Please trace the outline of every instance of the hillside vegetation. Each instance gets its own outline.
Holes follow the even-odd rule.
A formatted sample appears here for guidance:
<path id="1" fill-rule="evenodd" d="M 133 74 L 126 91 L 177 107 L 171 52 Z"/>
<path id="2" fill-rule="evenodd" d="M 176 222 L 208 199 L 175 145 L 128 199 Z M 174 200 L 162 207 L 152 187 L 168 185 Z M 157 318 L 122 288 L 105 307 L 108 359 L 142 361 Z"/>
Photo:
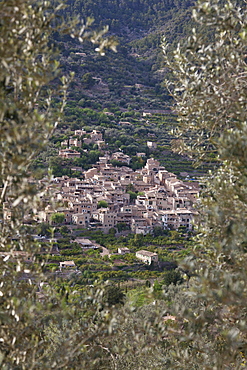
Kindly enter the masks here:
<path id="1" fill-rule="evenodd" d="M 128 28 L 136 32 L 153 28 L 155 24 L 158 26 L 163 25 L 167 12 L 185 10 L 195 2 L 191 0 L 167 0 L 163 1 L 155 0 L 123 0 L 119 1 L 115 0 L 100 0 L 96 2 L 91 1 L 69 0 L 68 3 L 70 11 L 75 13 L 93 17 L 97 23 L 101 23 L 103 24 L 108 23 L 114 32 L 122 34 L 124 29 Z"/>
<path id="2" fill-rule="evenodd" d="M 82 153 L 82 159 L 76 163 L 65 163 L 61 166 L 57 157 L 60 142 L 73 135 L 75 129 L 85 128 L 87 132 L 94 128 L 104 132 L 108 145 L 107 149 L 113 152 L 120 148 L 126 154 L 131 155 L 133 167 L 136 162 L 135 156 L 137 152 L 146 152 L 148 158 L 151 154 L 170 170 L 178 174 L 182 171 L 188 171 L 192 174 L 191 162 L 187 158 L 171 153 L 171 141 L 174 137 L 169 133 L 176 125 L 176 116 L 172 114 L 173 106 L 173 100 L 164 85 L 164 79 L 170 73 L 165 65 L 161 45 L 164 35 L 170 44 L 171 51 L 176 42 L 187 36 L 192 23 L 191 16 L 192 1 L 90 1 L 69 0 L 64 14 L 66 17 L 95 18 L 92 26 L 96 29 L 109 24 L 109 35 L 118 40 L 117 53 L 110 51 L 103 56 L 96 53 L 88 42 L 80 43 L 74 39 L 64 36 L 55 35 L 55 42 L 61 53 L 60 60 L 62 72 L 67 73 L 74 72 L 74 78 L 69 87 L 67 105 L 65 109 L 65 119 L 55 133 L 47 151 L 42 153 L 34 164 L 34 168 L 41 167 L 45 169 L 50 165 L 55 175 L 61 173 L 70 175 L 70 165 L 77 165 L 88 168 L 94 164 L 102 153 L 98 148 L 82 148 L 89 150 L 89 154 Z M 157 153 L 149 153 L 146 143 L 153 136 L 159 147 Z M 152 112 L 150 119 L 143 119 L 143 111 Z M 130 126 L 118 124 L 122 121 L 130 122 Z M 57 98 L 53 103 L 57 105 L 61 102 Z M 104 112 L 111 112 L 112 116 L 106 116 Z M 207 165 L 201 171 L 205 171 Z"/>

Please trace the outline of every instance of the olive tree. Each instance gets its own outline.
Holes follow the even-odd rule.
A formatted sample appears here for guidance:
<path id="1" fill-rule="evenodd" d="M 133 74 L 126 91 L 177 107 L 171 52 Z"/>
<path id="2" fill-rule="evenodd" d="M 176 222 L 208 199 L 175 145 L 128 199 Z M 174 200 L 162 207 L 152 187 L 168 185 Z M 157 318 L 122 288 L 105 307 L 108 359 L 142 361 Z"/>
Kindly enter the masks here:
<path id="1" fill-rule="evenodd" d="M 32 161 L 47 143 L 50 136 L 60 120 L 66 98 L 66 90 L 71 76 L 62 76 L 59 69 L 58 54 L 52 44 L 52 37 L 55 31 L 67 33 L 81 41 L 87 39 L 98 45 L 97 50 L 103 54 L 105 46 L 115 48 L 115 43 L 104 37 L 105 29 L 97 33 L 87 30 L 89 23 L 83 23 L 79 19 L 62 22 L 63 5 L 57 1 L 9 0 L 0 2 L 0 118 L 0 210 L 1 214 L 0 231 L 0 249 L 1 253 L 0 264 L 0 368 L 5 369 L 25 369 L 52 368 L 52 364 L 45 360 L 45 341 L 42 335 L 45 314 L 51 310 L 56 311 L 61 303 L 56 297 L 56 293 L 51 289 L 43 296 L 40 291 L 42 285 L 46 278 L 42 273 L 42 264 L 35 260 L 35 252 L 39 246 L 31 239 L 24 221 L 35 215 L 45 193 L 46 186 L 41 187 L 34 179 L 29 169 Z M 54 92 L 60 104 L 56 110 L 52 101 Z M 65 349 L 64 356 L 69 356 Z M 59 310 L 60 318 L 63 311 Z"/>
<path id="2" fill-rule="evenodd" d="M 171 60 L 168 55 L 168 45 L 163 45 L 167 63 L 174 73 L 174 80 L 168 82 L 168 87 L 176 102 L 175 108 L 178 115 L 177 139 L 174 143 L 175 150 L 191 155 L 196 162 L 207 161 L 214 155 L 216 162 L 215 169 L 211 171 L 205 179 L 199 206 L 199 236 L 197 242 L 198 247 L 195 251 L 196 258 L 185 261 L 185 268 L 193 270 L 192 293 L 198 302 L 196 311 L 184 310 L 180 305 L 178 314 L 186 320 L 180 340 L 180 344 L 174 352 L 178 368 L 194 369 L 238 369 L 246 366 L 247 326 L 246 306 L 247 300 L 246 248 L 247 232 L 247 153 L 246 149 L 247 133 L 247 115 L 246 111 L 247 81 L 246 49 L 247 33 L 246 13 L 244 1 L 199 0 L 193 12 L 193 16 L 198 25 L 198 31 L 193 30 L 186 44 L 177 48 Z"/>

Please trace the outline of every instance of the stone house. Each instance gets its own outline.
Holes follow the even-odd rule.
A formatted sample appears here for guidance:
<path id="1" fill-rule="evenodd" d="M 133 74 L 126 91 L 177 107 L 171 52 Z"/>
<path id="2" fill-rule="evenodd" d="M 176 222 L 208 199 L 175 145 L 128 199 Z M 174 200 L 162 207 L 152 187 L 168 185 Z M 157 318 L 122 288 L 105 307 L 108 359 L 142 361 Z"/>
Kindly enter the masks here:
<path id="1" fill-rule="evenodd" d="M 151 150 L 155 150 L 157 147 L 157 143 L 156 143 L 152 141 L 147 141 L 147 147 Z"/>
<path id="2" fill-rule="evenodd" d="M 136 156 L 139 157 L 144 158 L 146 155 L 146 153 L 142 152 L 136 153 Z"/>
<path id="3" fill-rule="evenodd" d="M 102 208 L 97 211 L 92 213 L 93 218 L 101 223 L 103 228 L 105 229 L 109 229 L 116 226 L 116 220 L 117 216 L 115 212 L 111 212 L 107 209 L 106 208 Z"/>
<path id="4" fill-rule="evenodd" d="M 72 220 L 72 218 L 73 210 L 69 208 L 60 207 L 55 210 L 53 209 L 48 205 L 45 209 L 39 212 L 37 217 L 37 221 L 42 222 L 52 223 L 51 218 L 52 214 L 59 212 L 59 213 L 63 213 L 65 217 L 64 220 L 63 224 L 71 224 Z"/>
<path id="5" fill-rule="evenodd" d="M 163 226 L 164 228 L 169 229 L 177 230 L 180 226 L 184 226 L 188 231 L 192 230 L 193 212 L 189 210 L 184 208 L 185 209 L 179 209 L 167 211 L 161 211 L 160 214 L 162 214 L 162 218 Z"/>
<path id="6" fill-rule="evenodd" d="M 83 143 L 87 144 L 87 145 L 92 143 L 93 142 L 91 138 L 86 138 L 88 137 L 84 138 L 83 139 Z"/>
<path id="7" fill-rule="evenodd" d="M 69 146 L 80 147 L 82 146 L 81 140 L 80 140 L 76 138 L 74 139 L 75 138 L 70 138 L 69 141 Z"/>
<path id="8" fill-rule="evenodd" d="M 91 249 L 97 249 L 100 247 L 93 242 L 89 239 L 85 238 L 76 238 L 76 239 L 71 241 L 71 242 L 75 242 L 79 244 L 81 248 L 86 250 Z"/>
<path id="9" fill-rule="evenodd" d="M 67 140 L 65 140 L 61 142 L 61 146 L 64 147 L 66 147 L 66 149 L 69 145 L 69 141 Z"/>
<path id="10" fill-rule="evenodd" d="M 148 229 L 147 227 L 149 226 L 147 220 L 143 217 L 136 217 L 131 219 L 131 231 L 135 233 L 146 233 Z M 143 230 L 143 232 L 138 232 L 138 230 Z"/>
<path id="11" fill-rule="evenodd" d="M 89 134 L 92 141 L 92 142 L 101 141 L 103 140 L 103 137 L 101 132 L 97 130 L 94 130 Z"/>
<path id="12" fill-rule="evenodd" d="M 96 175 L 98 171 L 98 169 L 94 167 L 92 168 L 91 168 L 88 170 L 84 172 L 85 179 L 90 179 L 94 177 L 94 175 Z"/>
<path id="13" fill-rule="evenodd" d="M 76 268 L 76 266 L 74 262 L 75 261 L 64 261 L 59 263 L 60 270 L 63 268 Z"/>
<path id="14" fill-rule="evenodd" d="M 118 162 L 125 163 L 129 165 L 131 160 L 131 159 L 132 158 L 127 155 L 121 152 L 116 152 L 112 154 L 112 158 L 113 160 L 117 160 Z"/>
<path id="15" fill-rule="evenodd" d="M 125 254 L 130 253 L 130 252 L 129 248 L 125 247 L 119 247 L 118 250 L 118 254 L 124 255 Z"/>
<path id="16" fill-rule="evenodd" d="M 136 257 L 141 260 L 145 263 L 151 265 L 152 262 L 158 263 L 158 255 L 157 253 L 153 253 L 145 250 L 141 250 L 137 252 L 136 253 Z"/>
<path id="17" fill-rule="evenodd" d="M 74 213 L 76 214 L 72 214 L 72 223 L 76 225 L 81 225 L 79 226 L 87 227 L 89 223 L 90 217 L 91 216 L 87 213 Z"/>
<path id="18" fill-rule="evenodd" d="M 159 161 L 154 159 L 155 158 L 149 158 L 147 161 L 147 162 L 144 168 L 145 169 L 148 171 L 149 174 L 150 170 L 152 172 L 158 173 L 158 172 L 160 165 Z"/>
<path id="19" fill-rule="evenodd" d="M 60 150 L 58 155 L 63 158 L 80 158 L 81 155 L 80 152 L 76 151 L 77 150 L 67 149 L 62 149 Z"/>
<path id="20" fill-rule="evenodd" d="M 176 210 L 168 210 L 166 211 L 162 211 L 159 213 L 163 215 L 162 216 L 161 218 L 163 223 L 163 227 L 166 229 L 177 230 L 179 227 L 180 226 L 179 217 L 177 214 Z"/>
<path id="21" fill-rule="evenodd" d="M 88 197 L 81 197 L 83 198 L 79 198 L 78 201 L 71 201 L 67 204 L 74 210 L 75 213 L 91 213 L 97 209 L 97 204 L 91 201 L 90 200 Z"/>
<path id="22" fill-rule="evenodd" d="M 88 133 L 84 130 L 82 129 L 80 130 L 75 130 L 75 135 L 78 136 L 82 136 Z"/>

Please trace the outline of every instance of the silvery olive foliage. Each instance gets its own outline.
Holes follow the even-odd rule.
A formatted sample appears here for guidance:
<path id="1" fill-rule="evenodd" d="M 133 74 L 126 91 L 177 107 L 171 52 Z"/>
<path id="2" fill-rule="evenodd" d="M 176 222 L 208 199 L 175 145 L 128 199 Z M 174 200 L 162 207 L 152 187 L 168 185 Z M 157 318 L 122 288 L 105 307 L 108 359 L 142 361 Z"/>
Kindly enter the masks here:
<path id="1" fill-rule="evenodd" d="M 179 122 L 176 134 L 179 139 L 180 149 L 191 155 L 196 159 L 205 158 L 220 146 L 219 138 L 227 129 L 240 127 L 245 118 L 246 91 L 246 16 L 244 0 L 234 3 L 230 1 L 199 1 L 193 11 L 193 18 L 198 23 L 199 33 L 195 27 L 185 45 L 179 45 L 170 60 L 167 60 L 168 66 L 173 70 L 175 81 L 167 81 L 168 88 L 176 101 L 176 111 L 179 116 Z M 167 46 L 164 42 L 163 48 L 166 55 Z"/>
<path id="2" fill-rule="evenodd" d="M 173 143 L 176 150 L 189 155 L 198 162 L 207 161 L 214 155 L 216 162 L 215 170 L 209 173 L 204 182 L 200 204 L 199 234 L 197 244 L 196 257 L 185 262 L 186 268 L 193 270 L 191 293 L 198 302 L 197 309 L 192 311 L 179 308 L 180 314 L 186 321 L 175 355 L 179 363 L 178 368 L 190 369 L 194 367 L 200 369 L 235 369 L 246 368 L 247 344 L 247 278 L 246 271 L 247 253 L 247 153 L 246 149 L 247 137 L 247 67 L 246 63 L 247 27 L 246 1 L 199 0 L 193 12 L 193 17 L 198 22 L 198 31 L 194 30 L 184 46 L 178 46 L 172 58 L 167 56 L 168 45 L 163 45 L 167 63 L 174 73 L 174 80 L 167 83 L 176 101 L 175 108 L 178 114 L 177 140 Z"/>
<path id="3" fill-rule="evenodd" d="M 59 69 L 58 52 L 53 46 L 52 37 L 55 31 L 70 35 L 82 42 L 87 39 L 97 46 L 97 51 L 103 53 L 106 48 L 115 49 L 117 43 L 105 37 L 106 29 L 96 32 L 90 30 L 91 19 L 84 23 L 79 19 L 62 21 L 64 5 L 57 1 L 9 0 L 0 2 L 0 173 L 0 211 L 1 215 L 0 232 L 0 362 L 1 369 L 34 369 L 57 368 L 55 361 L 52 365 L 46 358 L 47 352 L 43 328 L 52 310 L 54 314 L 54 322 L 63 315 L 72 318 L 76 315 L 73 310 L 69 313 L 63 303 L 63 295 L 50 287 L 44 295 L 41 291 L 46 278 L 42 273 L 43 264 L 35 260 L 34 254 L 40 246 L 30 238 L 25 222 L 34 217 L 42 202 L 42 198 L 47 197 L 46 184 L 41 186 L 35 182 L 29 169 L 33 159 L 44 147 L 61 118 L 66 99 L 67 86 L 73 76 L 62 76 Z M 69 356 L 75 355 L 68 344 L 63 352 L 64 364 L 67 364 Z M 53 102 L 54 94 L 60 103 L 55 108 Z M 87 304 L 83 301 L 80 306 Z"/>

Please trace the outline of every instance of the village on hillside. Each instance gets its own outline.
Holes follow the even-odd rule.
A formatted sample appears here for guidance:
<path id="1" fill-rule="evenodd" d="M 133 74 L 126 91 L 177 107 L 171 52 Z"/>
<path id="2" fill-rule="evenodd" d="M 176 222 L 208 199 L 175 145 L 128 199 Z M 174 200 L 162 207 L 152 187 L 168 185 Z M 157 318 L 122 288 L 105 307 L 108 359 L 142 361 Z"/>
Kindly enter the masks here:
<path id="1" fill-rule="evenodd" d="M 106 248 L 92 240 L 86 239 L 82 230 L 90 232 L 100 231 L 104 234 L 108 234 L 113 230 L 116 235 L 138 234 L 144 236 L 153 234 L 155 229 L 166 230 L 175 230 L 182 229 L 188 232 L 193 230 L 193 220 L 196 213 L 194 206 L 199 194 L 199 183 L 195 181 L 181 181 L 175 174 L 168 171 L 155 158 L 149 158 L 143 168 L 135 170 L 129 167 L 131 157 L 121 151 L 110 153 L 105 149 L 104 154 L 93 167 L 87 170 L 76 168 L 80 174 L 80 178 L 72 178 L 68 176 L 45 178 L 39 180 L 40 185 L 52 194 L 52 200 L 44 195 L 41 200 L 42 206 L 34 216 L 31 214 L 24 216 L 24 224 L 32 223 L 50 225 L 51 227 L 64 226 L 72 233 L 70 243 L 76 243 L 83 253 L 90 250 L 102 250 L 101 257 L 113 255 Z M 63 158 L 76 158 L 82 155 L 73 148 L 81 146 L 82 142 L 93 142 L 99 146 L 106 147 L 100 131 L 94 130 L 84 138 L 85 130 L 75 130 L 76 138 L 71 138 L 61 143 L 62 148 L 57 155 Z M 61 271 L 75 269 L 76 265 L 74 260 L 67 260 L 61 257 L 56 239 L 43 239 L 39 235 L 34 236 L 34 240 L 51 243 L 52 247 L 49 252 L 52 257 L 51 261 L 58 263 Z M 159 263 L 158 254 L 147 250 L 137 250 L 135 254 L 136 259 L 148 265 Z M 4 202 L 3 217 L 4 223 L 12 220 L 12 209 L 8 202 Z M 116 255 L 123 256 L 131 252 L 129 248 L 119 247 Z M 146 143 L 150 148 L 156 147 L 156 143 L 151 141 Z M 42 247 L 39 253 L 47 253 L 47 249 Z M 114 167 L 113 159 L 122 165 Z M 58 261 L 53 261 L 56 255 L 60 256 Z M 137 153 L 137 156 L 145 156 L 145 153 Z M 26 260 L 30 259 L 30 255 L 25 255 Z"/>
<path id="2" fill-rule="evenodd" d="M 38 213 L 37 222 L 52 222 L 52 215 L 57 212 L 64 214 L 64 224 L 74 226 L 100 229 L 105 233 L 118 225 L 123 225 L 133 233 L 144 234 L 151 233 L 154 227 L 158 226 L 167 229 L 177 229 L 182 226 L 191 232 L 195 213 L 193 206 L 199 193 L 199 185 L 195 182 L 185 182 L 177 178 L 175 174 L 168 172 L 165 168 L 160 166 L 159 161 L 149 157 L 146 164 L 142 169 L 134 171 L 127 166 L 115 167 L 110 163 L 110 156 L 100 157 L 97 165 L 83 173 L 83 179 L 71 178 L 65 176 L 54 178 L 50 185 L 55 191 L 55 197 L 59 205 L 55 210 L 50 204 Z M 125 154 L 121 157 L 119 152 L 118 160 L 129 161 Z M 133 193 L 136 199 L 132 198 Z"/>
<path id="3" fill-rule="evenodd" d="M 63 223 L 72 227 L 83 227 L 93 229 L 99 229 L 106 233 L 112 228 L 126 229 L 136 234 L 143 234 L 152 233 L 154 226 L 174 230 L 184 226 L 188 231 L 192 231 L 193 219 L 195 212 L 193 206 L 199 194 L 199 182 L 185 182 L 177 178 L 175 174 L 168 172 L 155 158 L 149 158 L 142 169 L 134 171 L 128 166 L 132 158 L 120 151 L 110 154 L 105 150 L 103 155 L 93 168 L 85 171 L 81 170 L 82 178 L 72 178 L 65 176 L 53 178 L 49 185 L 54 191 L 58 206 L 47 204 L 45 209 L 39 211 L 36 221 L 52 223 L 52 214 L 57 213 L 64 213 Z M 86 132 L 82 130 L 75 130 L 75 137 L 61 143 L 62 148 L 57 155 L 64 158 L 75 158 L 81 154 L 72 148 L 81 146 L 82 142 L 92 142 L 104 148 L 105 144 L 100 131 L 94 130 L 84 138 Z M 146 145 L 151 148 L 157 143 L 149 141 Z M 113 166 L 112 160 L 119 162 L 121 166 Z M 137 156 L 145 156 L 145 153 L 137 153 Z M 7 211 L 4 218 L 10 217 Z M 45 178 L 41 182 L 46 183 Z"/>

